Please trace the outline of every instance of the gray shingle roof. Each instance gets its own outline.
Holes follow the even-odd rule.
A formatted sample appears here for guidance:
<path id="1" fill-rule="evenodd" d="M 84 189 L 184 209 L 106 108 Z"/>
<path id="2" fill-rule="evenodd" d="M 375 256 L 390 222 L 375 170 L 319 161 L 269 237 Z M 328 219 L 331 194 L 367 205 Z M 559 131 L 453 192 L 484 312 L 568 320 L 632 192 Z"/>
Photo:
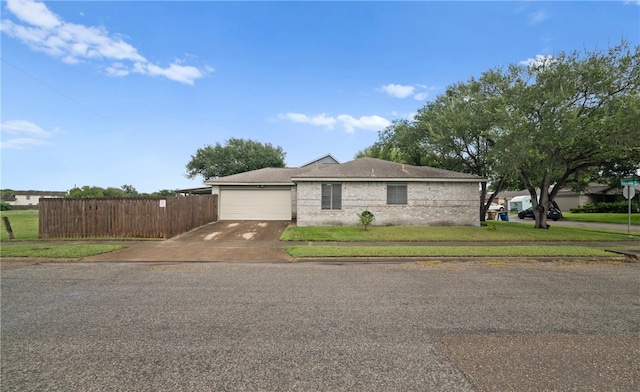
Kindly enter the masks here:
<path id="1" fill-rule="evenodd" d="M 481 177 L 464 173 L 424 166 L 415 166 L 366 157 L 358 159 L 341 164 L 324 166 L 312 171 L 302 172 L 292 177 L 293 181 L 308 181 L 312 179 L 360 179 L 373 180 L 402 179 L 406 180 L 429 179 L 455 180 L 480 181 L 486 180 Z"/>
<path id="2" fill-rule="evenodd" d="M 403 164 L 372 158 L 362 158 L 340 164 L 315 165 L 299 168 L 265 168 L 247 172 L 205 181 L 205 184 L 212 185 L 247 184 L 292 184 L 297 181 L 330 180 L 362 180 L 373 181 L 378 180 L 382 181 L 389 180 L 436 180 L 459 181 L 486 181 L 481 177 L 469 174 L 423 166 L 415 166 Z"/>
<path id="3" fill-rule="evenodd" d="M 209 185 L 226 184 L 288 184 L 293 185 L 292 176 L 311 170 L 316 169 L 312 165 L 311 167 L 297 168 L 265 168 L 218 178 L 206 180 L 204 183 Z"/>

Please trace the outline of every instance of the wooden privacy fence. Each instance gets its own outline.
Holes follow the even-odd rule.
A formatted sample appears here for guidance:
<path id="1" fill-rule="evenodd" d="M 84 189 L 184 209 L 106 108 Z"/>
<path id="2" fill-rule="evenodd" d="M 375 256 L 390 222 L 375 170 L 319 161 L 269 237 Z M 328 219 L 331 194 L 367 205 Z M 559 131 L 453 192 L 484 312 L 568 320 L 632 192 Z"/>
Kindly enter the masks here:
<path id="1" fill-rule="evenodd" d="M 39 202 L 39 238 L 123 238 L 127 237 L 142 238 L 169 238 L 203 225 L 217 220 L 217 195 L 198 195 L 194 196 L 166 198 L 95 198 L 91 199 L 41 198 Z"/>

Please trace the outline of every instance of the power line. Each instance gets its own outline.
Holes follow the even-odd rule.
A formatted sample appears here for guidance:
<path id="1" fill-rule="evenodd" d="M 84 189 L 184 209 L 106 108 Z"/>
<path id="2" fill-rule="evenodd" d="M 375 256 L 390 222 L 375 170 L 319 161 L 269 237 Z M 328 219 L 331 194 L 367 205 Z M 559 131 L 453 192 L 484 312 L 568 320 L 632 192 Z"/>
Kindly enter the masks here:
<path id="1" fill-rule="evenodd" d="M 8 61 L 4 58 L 0 57 L 1 61 L 29 77 L 62 96 L 86 110 L 96 115 L 106 121 L 111 123 L 117 127 L 122 128 L 121 126 L 110 119 L 106 117 L 89 107 L 80 102 L 54 87 L 48 84 L 40 79 L 17 66 Z"/>

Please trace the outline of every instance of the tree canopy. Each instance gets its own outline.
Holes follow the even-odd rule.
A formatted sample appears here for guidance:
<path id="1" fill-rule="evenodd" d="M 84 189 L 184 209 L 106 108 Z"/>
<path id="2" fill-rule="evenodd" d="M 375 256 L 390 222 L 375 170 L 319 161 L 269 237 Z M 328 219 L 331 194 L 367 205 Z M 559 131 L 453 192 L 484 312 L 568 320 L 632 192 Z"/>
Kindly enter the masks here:
<path id="1" fill-rule="evenodd" d="M 235 138 L 231 138 L 225 142 L 224 146 L 217 142 L 214 146 L 208 145 L 198 149 L 186 166 L 187 170 L 187 178 L 194 178 L 201 175 L 206 181 L 206 179 L 226 176 L 267 167 L 285 167 L 285 154 L 280 146 L 274 147 L 269 143 L 263 144 L 257 141 Z"/>
<path id="2" fill-rule="evenodd" d="M 632 48 L 624 41 L 619 45 L 604 51 L 562 53 L 527 65 L 515 64 L 506 68 L 486 71 L 478 78 L 449 86 L 445 92 L 419 110 L 413 120 L 398 121 L 379 133 L 379 141 L 358 154 L 407 163 L 429 165 L 487 177 L 495 190 L 485 205 L 485 189 L 482 193 L 481 221 L 491 200 L 501 187 L 524 188 L 532 195 L 537 228 L 546 228 L 546 213 L 561 188 L 579 188 L 595 178 L 619 178 L 640 168 L 640 75 L 638 47 Z"/>

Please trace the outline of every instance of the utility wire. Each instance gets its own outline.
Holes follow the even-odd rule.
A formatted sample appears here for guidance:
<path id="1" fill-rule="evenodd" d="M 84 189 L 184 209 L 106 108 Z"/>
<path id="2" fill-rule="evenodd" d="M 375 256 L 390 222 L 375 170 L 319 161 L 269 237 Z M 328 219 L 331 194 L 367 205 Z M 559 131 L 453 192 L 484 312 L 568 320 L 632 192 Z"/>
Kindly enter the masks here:
<path id="1" fill-rule="evenodd" d="M 8 61 L 4 58 L 0 57 L 1 61 L 36 81 L 55 92 L 88 111 L 96 115 L 106 121 L 111 123 L 117 127 L 122 128 L 121 126 L 110 119 L 106 117 L 75 99 L 38 78 L 17 66 Z"/>

